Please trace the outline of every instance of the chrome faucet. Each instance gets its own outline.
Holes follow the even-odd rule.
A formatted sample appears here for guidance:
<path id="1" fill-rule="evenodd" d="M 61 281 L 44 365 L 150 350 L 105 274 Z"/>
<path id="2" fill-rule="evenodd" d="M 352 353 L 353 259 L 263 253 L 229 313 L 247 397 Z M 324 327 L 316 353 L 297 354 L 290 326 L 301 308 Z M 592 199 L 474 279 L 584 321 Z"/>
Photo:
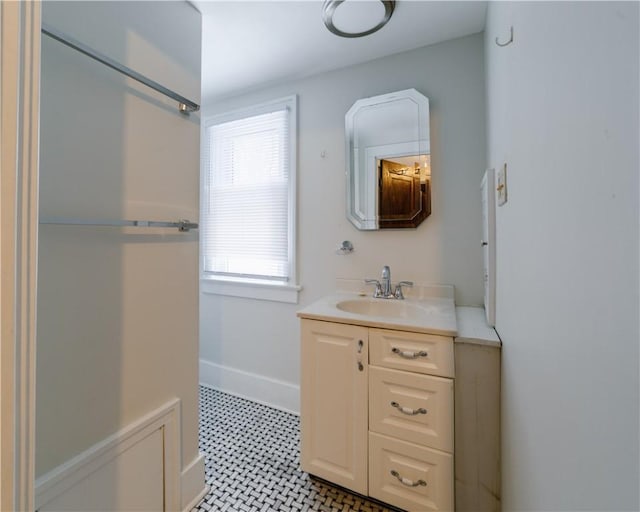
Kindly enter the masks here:
<path id="1" fill-rule="evenodd" d="M 383 297 L 387 298 L 393 295 L 391 291 L 391 274 L 390 267 L 385 265 L 382 270 L 381 280 L 381 284 Z"/>
<path id="2" fill-rule="evenodd" d="M 402 286 L 411 286 L 414 284 L 409 281 L 400 281 L 396 286 L 395 291 L 392 291 L 391 274 L 390 267 L 385 265 L 382 270 L 381 280 L 373 279 L 365 279 L 365 283 L 370 284 L 374 284 L 375 288 L 373 296 L 374 298 L 397 299 L 401 300 L 405 298 L 402 291 Z"/>

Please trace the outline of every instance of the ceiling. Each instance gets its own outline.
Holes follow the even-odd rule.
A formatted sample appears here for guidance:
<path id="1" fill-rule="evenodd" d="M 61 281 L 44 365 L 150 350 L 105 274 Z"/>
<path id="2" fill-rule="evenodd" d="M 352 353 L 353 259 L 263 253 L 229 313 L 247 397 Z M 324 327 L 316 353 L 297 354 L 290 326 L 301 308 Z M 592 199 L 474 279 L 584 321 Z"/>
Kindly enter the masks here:
<path id="1" fill-rule="evenodd" d="M 362 38 L 343 38 L 330 33 L 323 24 L 321 13 L 322 0 L 288 1 L 199 0 L 192 2 L 203 15 L 203 34 L 202 103 L 235 95 L 268 84 L 278 83 L 356 64 L 389 55 L 482 31 L 485 23 L 486 1 L 422 1 L 398 0 L 392 17 L 388 24 L 376 33 Z M 357 8 L 380 9 L 380 1 L 358 0 L 347 0 L 360 3 Z"/>

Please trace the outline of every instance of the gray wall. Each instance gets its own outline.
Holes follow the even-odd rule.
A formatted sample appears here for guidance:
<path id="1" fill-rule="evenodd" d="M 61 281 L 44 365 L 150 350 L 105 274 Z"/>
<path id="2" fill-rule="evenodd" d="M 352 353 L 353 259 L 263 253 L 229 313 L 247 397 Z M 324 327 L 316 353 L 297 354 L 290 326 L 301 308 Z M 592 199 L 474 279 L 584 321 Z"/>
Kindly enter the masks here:
<path id="1" fill-rule="evenodd" d="M 198 432 L 197 233 L 183 234 L 168 230 L 128 229 L 41 225 L 39 235 L 36 424 L 36 474 L 42 475 L 176 397 L 181 399 L 182 458 L 184 467 L 198 456 Z M 42 38 L 40 193 L 40 215 L 81 218 L 149 219 L 198 218 L 199 117 L 180 115 L 176 103 L 47 37 Z M 200 14 L 185 2 L 44 2 L 43 21 L 197 102 L 200 92 Z"/>
<path id="2" fill-rule="evenodd" d="M 639 11 L 637 2 L 523 3 L 490 3 L 486 39 L 488 110 L 488 162 L 493 168 L 508 162 L 508 203 L 497 210 L 497 329 L 503 341 L 503 486 L 505 510 L 638 510 L 639 305 L 638 298 L 638 141 Z M 504 41 L 512 24 L 516 42 L 500 49 L 493 42 L 497 35 Z"/>
<path id="3" fill-rule="evenodd" d="M 378 277 L 383 265 L 390 265 L 394 280 L 405 279 L 423 283 L 453 284 L 456 288 L 456 300 L 459 304 L 476 305 L 483 303 L 480 239 L 480 201 L 479 186 L 485 163 L 485 114 L 483 36 L 479 34 L 383 58 L 360 65 L 261 90 L 222 102 L 206 101 L 204 115 L 212 115 L 293 94 L 298 94 L 298 245 L 299 283 L 304 287 L 297 305 L 201 294 L 201 359 L 216 366 L 207 366 L 200 377 L 206 383 L 208 371 L 231 376 L 229 381 L 216 383 L 230 390 L 268 401 L 273 400 L 258 393 L 266 387 L 284 385 L 295 395 L 299 380 L 299 327 L 295 312 L 303 306 L 335 290 L 335 278 Z M 432 215 L 416 229 L 375 232 L 359 232 L 345 218 L 345 180 L 344 115 L 357 99 L 414 87 L 430 99 L 433 191 Z M 356 251 L 348 256 L 335 255 L 341 240 L 352 240 Z M 235 386 L 239 380 L 248 384 L 244 391 Z"/>

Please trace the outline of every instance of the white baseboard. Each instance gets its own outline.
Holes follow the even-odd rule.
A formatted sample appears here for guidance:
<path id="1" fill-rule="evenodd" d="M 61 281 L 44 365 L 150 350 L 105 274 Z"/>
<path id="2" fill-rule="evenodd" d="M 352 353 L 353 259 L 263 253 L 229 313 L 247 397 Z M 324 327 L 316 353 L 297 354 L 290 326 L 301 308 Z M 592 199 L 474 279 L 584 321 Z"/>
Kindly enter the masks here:
<path id="1" fill-rule="evenodd" d="M 260 375 L 220 365 L 200 358 L 200 383 L 205 386 L 213 388 L 295 414 L 299 415 L 300 390 L 299 386 Z"/>
<path id="2" fill-rule="evenodd" d="M 79 484 L 133 446 L 143 441 L 151 434 L 159 429 L 164 429 L 164 452 L 162 456 L 164 460 L 164 499 L 170 510 L 178 510 L 180 503 L 180 412 L 180 399 L 174 399 L 148 414 L 40 477 L 35 481 L 35 506 L 36 510 Z"/>
<path id="3" fill-rule="evenodd" d="M 205 456 L 200 452 L 197 457 L 182 471 L 181 478 L 181 511 L 188 512 L 194 508 L 202 499 L 206 494 L 208 490 L 205 481 Z"/>

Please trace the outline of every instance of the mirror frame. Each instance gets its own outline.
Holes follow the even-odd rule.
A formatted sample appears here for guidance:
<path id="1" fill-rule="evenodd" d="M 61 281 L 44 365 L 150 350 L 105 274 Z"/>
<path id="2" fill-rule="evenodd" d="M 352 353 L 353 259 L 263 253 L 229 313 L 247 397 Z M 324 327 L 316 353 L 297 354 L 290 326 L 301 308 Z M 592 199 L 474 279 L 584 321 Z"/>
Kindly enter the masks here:
<path id="1" fill-rule="evenodd" d="M 346 183 L 346 217 L 359 230 L 415 228 L 431 213 L 431 202 L 429 197 L 414 217 L 396 221 L 380 220 L 378 215 L 377 172 L 376 160 L 389 157 L 430 154 L 429 99 L 413 88 L 357 100 L 345 115 Z M 356 115 L 361 109 L 399 100 L 410 100 L 416 104 L 418 121 L 418 140 L 392 144 L 379 147 L 388 149 L 382 154 L 376 154 L 370 147 L 360 151 L 366 163 L 358 162 L 354 144 L 354 134 L 357 130 Z M 359 198 L 355 195 L 362 186 L 369 190 L 368 197 Z M 366 209 L 375 209 L 375 217 L 364 215 L 362 205 Z M 368 173 L 358 173 L 363 166 L 369 169 Z"/>

